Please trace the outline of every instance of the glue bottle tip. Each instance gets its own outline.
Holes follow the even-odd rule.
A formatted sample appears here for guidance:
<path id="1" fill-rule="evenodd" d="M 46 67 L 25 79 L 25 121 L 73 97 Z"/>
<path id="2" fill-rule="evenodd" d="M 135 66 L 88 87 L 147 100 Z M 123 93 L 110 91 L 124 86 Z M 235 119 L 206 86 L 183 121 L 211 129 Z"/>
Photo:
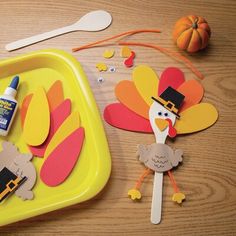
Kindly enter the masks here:
<path id="1" fill-rule="evenodd" d="M 19 82 L 19 76 L 15 76 L 12 80 L 10 86 L 8 86 L 16 90 L 18 86 Z"/>

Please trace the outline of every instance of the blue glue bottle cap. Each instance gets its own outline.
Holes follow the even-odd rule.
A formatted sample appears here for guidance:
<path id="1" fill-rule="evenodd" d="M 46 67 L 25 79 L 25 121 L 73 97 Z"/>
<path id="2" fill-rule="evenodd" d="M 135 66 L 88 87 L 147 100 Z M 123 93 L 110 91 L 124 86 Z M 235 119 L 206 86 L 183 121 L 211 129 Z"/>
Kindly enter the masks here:
<path id="1" fill-rule="evenodd" d="M 17 90 L 17 89 L 19 82 L 19 76 L 15 76 L 12 80 L 10 86 L 8 86 L 14 89 Z"/>
<path id="2" fill-rule="evenodd" d="M 11 97 L 15 97 L 17 92 L 17 88 L 19 83 L 19 76 L 15 76 L 12 80 L 9 86 L 10 87 L 7 87 L 4 93 L 4 95 L 11 96 Z"/>

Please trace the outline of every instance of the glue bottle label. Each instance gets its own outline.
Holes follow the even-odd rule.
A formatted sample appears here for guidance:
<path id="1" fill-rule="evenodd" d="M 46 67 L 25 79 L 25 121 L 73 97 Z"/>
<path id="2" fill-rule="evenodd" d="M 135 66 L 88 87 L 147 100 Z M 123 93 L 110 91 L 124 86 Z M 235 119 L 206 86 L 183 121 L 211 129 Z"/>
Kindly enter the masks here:
<path id="1" fill-rule="evenodd" d="M 16 107 L 17 103 L 14 102 L 6 99 L 0 98 L 0 129 L 7 130 L 10 123 Z"/>

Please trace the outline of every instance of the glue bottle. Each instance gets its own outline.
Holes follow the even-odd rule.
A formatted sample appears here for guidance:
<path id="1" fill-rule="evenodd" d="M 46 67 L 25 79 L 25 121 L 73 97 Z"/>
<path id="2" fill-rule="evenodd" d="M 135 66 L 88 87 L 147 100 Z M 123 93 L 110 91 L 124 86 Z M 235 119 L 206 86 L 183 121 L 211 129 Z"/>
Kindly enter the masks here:
<path id="1" fill-rule="evenodd" d="M 4 94 L 2 95 L 0 95 L 0 134 L 1 136 L 5 136 L 7 135 L 9 131 L 16 112 L 17 110 L 18 103 L 15 99 L 16 93 L 17 93 L 17 89 L 19 82 L 19 76 L 15 76 L 12 80 L 10 85 L 5 90 Z"/>

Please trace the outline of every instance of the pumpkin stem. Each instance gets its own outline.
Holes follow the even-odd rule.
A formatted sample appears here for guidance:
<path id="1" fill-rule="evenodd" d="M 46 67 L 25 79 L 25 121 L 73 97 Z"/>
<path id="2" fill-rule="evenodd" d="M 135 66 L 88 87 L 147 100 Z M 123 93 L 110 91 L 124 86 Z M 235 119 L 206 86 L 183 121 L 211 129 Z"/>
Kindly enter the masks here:
<path id="1" fill-rule="evenodd" d="M 196 23 L 195 21 L 192 25 L 193 30 L 194 29 L 197 29 L 198 27 L 197 21 Z"/>

